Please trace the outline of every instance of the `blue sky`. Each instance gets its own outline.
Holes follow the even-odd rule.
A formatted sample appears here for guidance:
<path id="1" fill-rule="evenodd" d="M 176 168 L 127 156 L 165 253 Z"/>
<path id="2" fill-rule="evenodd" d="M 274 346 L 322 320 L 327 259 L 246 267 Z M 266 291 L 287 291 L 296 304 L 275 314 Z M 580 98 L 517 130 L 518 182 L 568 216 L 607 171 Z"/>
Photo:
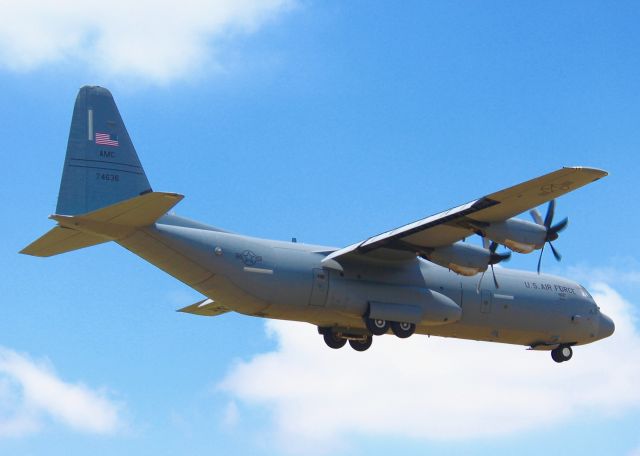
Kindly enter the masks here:
<path id="1" fill-rule="evenodd" d="M 52 11 L 36 0 L 5 5 L 0 30 L 0 118 L 4 149 L 0 190 L 5 197 L 0 262 L 3 314 L 0 331 L 0 454 L 277 454 L 307 450 L 356 454 L 425 454 L 537 454 L 541 453 L 632 454 L 640 451 L 640 395 L 625 380 L 640 379 L 640 331 L 635 320 L 640 294 L 636 176 L 640 146 L 640 6 L 635 2 L 406 2 L 216 1 L 155 2 L 154 13 L 118 0 L 105 11 L 102 3 L 63 0 Z M 624 322 L 609 342 L 577 349 L 573 361 L 556 367 L 546 354 L 524 352 L 523 348 L 444 340 L 385 341 L 360 359 L 327 350 L 312 326 L 275 323 L 232 314 L 208 320 L 174 312 L 202 298 L 197 293 L 113 244 L 42 260 L 16 253 L 51 227 L 73 103 L 79 86 L 99 84 L 111 89 L 154 189 L 186 194 L 176 212 L 227 229 L 263 237 L 342 246 L 569 164 L 605 168 L 611 176 L 558 200 L 557 215 L 571 220 L 556 246 L 565 256 L 560 264 L 545 254 L 543 269 L 584 282 Z M 358 390 L 381 395 L 386 408 L 370 419 L 353 411 L 370 403 Z M 508 267 L 535 270 L 536 255 L 515 255 Z M 430 402 L 421 385 L 439 391 L 452 402 Z M 300 365 L 317 375 L 311 380 L 299 373 Z M 393 401 L 399 390 L 407 391 L 396 408 Z M 344 407 L 336 417 L 323 408 Z M 338 387 L 322 390 L 339 376 Z"/>

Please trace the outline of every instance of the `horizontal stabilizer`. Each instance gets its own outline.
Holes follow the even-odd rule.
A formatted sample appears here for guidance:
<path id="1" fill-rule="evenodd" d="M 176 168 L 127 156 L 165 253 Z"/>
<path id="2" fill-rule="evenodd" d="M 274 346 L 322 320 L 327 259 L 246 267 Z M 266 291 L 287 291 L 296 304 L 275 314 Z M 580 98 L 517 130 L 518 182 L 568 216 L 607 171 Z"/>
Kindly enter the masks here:
<path id="1" fill-rule="evenodd" d="M 83 219 L 99 222 L 105 222 L 119 225 L 140 227 L 150 225 L 167 212 L 183 199 L 183 196 L 175 193 L 155 192 L 151 192 L 84 214 L 75 216 L 59 215 L 54 215 L 49 217 L 59 222 L 64 220 Z"/>
<path id="2" fill-rule="evenodd" d="M 20 253 L 38 256 L 49 256 L 74 250 L 121 238 L 130 234 L 136 229 L 150 225 L 164 215 L 184 197 L 175 193 L 151 192 L 88 213 L 74 216 L 68 215 L 53 215 L 49 217 L 58 222 L 58 226 L 54 228 L 24 249 Z"/>
<path id="3" fill-rule="evenodd" d="M 107 242 L 109 240 L 102 237 L 58 226 L 56 226 L 44 235 L 19 252 L 21 253 L 34 256 L 47 257 Z"/>
<path id="4" fill-rule="evenodd" d="M 150 225 L 165 214 L 181 200 L 184 196 L 173 193 L 151 192 L 89 213 L 75 216 L 61 215 L 53 215 L 49 218 L 57 221 L 61 226 L 106 237 L 110 239 L 118 239 L 131 233 L 133 229 Z"/>
<path id="5" fill-rule="evenodd" d="M 179 309 L 177 311 L 203 316 L 217 316 L 226 313 L 230 311 L 230 309 L 226 307 L 216 303 L 210 299 L 205 299 L 189 306 Z"/>

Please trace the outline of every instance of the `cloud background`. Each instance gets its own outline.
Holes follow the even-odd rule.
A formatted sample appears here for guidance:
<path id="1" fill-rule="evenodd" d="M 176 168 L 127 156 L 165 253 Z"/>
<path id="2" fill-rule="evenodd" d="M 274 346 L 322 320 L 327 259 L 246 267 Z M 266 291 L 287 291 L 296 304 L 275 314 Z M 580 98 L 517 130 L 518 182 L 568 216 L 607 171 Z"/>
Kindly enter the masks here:
<path id="1" fill-rule="evenodd" d="M 221 59 L 229 39 L 235 36 L 254 33 L 267 23 L 294 6 L 293 0 L 243 0 L 231 1 L 185 0 L 180 2 L 163 0 L 159 1 L 144 0 L 136 1 L 115 0 L 107 3 L 96 0 L 80 2 L 73 0 L 48 1 L 36 0 L 15 1 L 1 0 L 0 7 L 3 17 L 0 27 L 0 64 L 14 71 L 29 71 L 48 65 L 64 65 L 73 64 L 86 66 L 91 73 L 129 79 L 140 79 L 159 84 L 165 84 L 177 79 L 189 78 L 208 70 L 224 68 L 224 63 Z"/>
<path id="2" fill-rule="evenodd" d="M 80 383 L 68 383 L 58 377 L 49 363 L 33 361 L 28 356 L 0 346 L 0 437 L 21 437 L 39 431 L 48 420 L 77 431 L 100 434 L 111 434 L 124 428 L 122 412 L 123 405 L 111 399 L 105 391 L 92 389 Z"/>
<path id="3" fill-rule="evenodd" d="M 407 341 L 389 337 L 376 338 L 372 349 L 363 354 L 348 350 L 329 351 L 306 325 L 288 322 L 272 321 L 267 324 L 268 331 L 277 341 L 277 349 L 237 364 L 219 386 L 234 398 L 252 406 L 265 406 L 273 415 L 275 433 L 282 447 L 295 454 L 310 448 L 327 453 L 351 435 L 445 441 L 496 438 L 534 429 L 545 430 L 591 413 L 605 417 L 640 407 L 640 334 L 634 324 L 633 306 L 608 285 L 600 283 L 592 287 L 595 300 L 617 323 L 616 335 L 599 343 L 576 348 L 572 362 L 556 365 L 546 352 L 524 352 L 522 347 L 438 338 L 414 337 Z"/>

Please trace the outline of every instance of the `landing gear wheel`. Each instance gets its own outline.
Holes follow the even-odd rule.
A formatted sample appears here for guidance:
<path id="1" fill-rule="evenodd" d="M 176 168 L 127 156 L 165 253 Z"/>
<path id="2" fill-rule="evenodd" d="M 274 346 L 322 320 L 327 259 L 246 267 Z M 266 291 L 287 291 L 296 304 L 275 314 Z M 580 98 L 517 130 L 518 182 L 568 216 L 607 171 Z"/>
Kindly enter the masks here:
<path id="1" fill-rule="evenodd" d="M 338 349 L 344 347 L 347 341 L 346 339 L 339 337 L 332 331 L 328 330 L 329 331 L 324 332 L 323 337 L 325 342 L 327 346 L 334 349 Z"/>
<path id="2" fill-rule="evenodd" d="M 390 325 L 388 321 L 383 319 L 378 319 L 366 318 L 365 323 L 368 330 L 374 335 L 378 336 L 387 333 Z"/>
<path id="3" fill-rule="evenodd" d="M 391 328 L 392 332 L 399 338 L 407 338 L 414 334 L 416 328 L 415 324 L 411 323 L 399 322 L 391 322 Z"/>
<path id="4" fill-rule="evenodd" d="M 570 360 L 572 357 L 572 349 L 569 345 L 565 345 L 557 348 L 551 351 L 551 356 L 554 361 L 558 363 L 564 362 Z"/>
<path id="5" fill-rule="evenodd" d="M 349 340 L 349 343 L 353 349 L 360 352 L 365 351 L 372 345 L 372 336 L 368 335 L 364 340 L 360 340 L 354 339 Z"/>

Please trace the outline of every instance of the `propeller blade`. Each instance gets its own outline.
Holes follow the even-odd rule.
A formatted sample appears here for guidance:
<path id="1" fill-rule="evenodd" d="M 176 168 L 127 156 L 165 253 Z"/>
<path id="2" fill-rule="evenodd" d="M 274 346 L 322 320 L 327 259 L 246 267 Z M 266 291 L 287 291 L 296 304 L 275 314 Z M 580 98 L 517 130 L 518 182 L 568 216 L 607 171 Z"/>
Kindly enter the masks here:
<path id="1" fill-rule="evenodd" d="M 544 225 L 543 219 L 537 209 L 533 209 L 529 211 L 530 214 L 535 223 L 539 225 Z"/>
<path id="2" fill-rule="evenodd" d="M 555 225 L 550 228 L 550 231 L 556 234 L 562 231 L 567 227 L 568 223 L 568 218 L 566 218 L 561 221 Z"/>
<path id="3" fill-rule="evenodd" d="M 499 244 L 494 241 L 492 241 L 489 247 L 489 249 L 492 254 L 496 252 L 497 249 Z"/>
<path id="4" fill-rule="evenodd" d="M 500 263 L 504 261 L 508 261 L 511 257 L 511 252 L 508 252 L 504 253 L 491 253 L 489 261 L 489 264 L 492 265 Z"/>
<path id="5" fill-rule="evenodd" d="M 560 261 L 562 257 L 557 251 L 554 247 L 552 243 L 550 241 L 548 242 L 552 250 L 553 254 L 557 261 Z"/>
<path id="6" fill-rule="evenodd" d="M 555 199 L 554 199 L 549 202 L 546 215 L 544 221 L 544 225 L 548 230 L 553 220 L 554 215 L 555 211 Z"/>
<path id="7" fill-rule="evenodd" d="M 498 282 L 497 281 L 493 264 L 491 264 L 491 268 L 494 282 L 496 289 L 499 288 Z"/>
<path id="8" fill-rule="evenodd" d="M 479 293 L 480 291 L 481 284 L 486 271 L 486 270 L 482 272 L 480 279 L 477 285 L 476 292 Z"/>
<path id="9" fill-rule="evenodd" d="M 544 243 L 540 251 L 540 253 L 537 268 L 537 273 L 540 274 L 541 262 L 543 253 L 546 243 L 546 242 Z"/>

